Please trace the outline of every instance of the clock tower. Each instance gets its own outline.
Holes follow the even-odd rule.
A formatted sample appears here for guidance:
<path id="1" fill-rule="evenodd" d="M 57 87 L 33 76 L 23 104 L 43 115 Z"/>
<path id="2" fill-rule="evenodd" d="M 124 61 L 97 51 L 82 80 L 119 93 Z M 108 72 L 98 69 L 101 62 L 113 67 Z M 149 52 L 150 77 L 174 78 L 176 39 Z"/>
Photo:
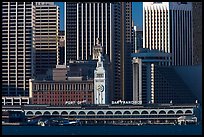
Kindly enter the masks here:
<path id="1" fill-rule="evenodd" d="M 107 82 L 106 76 L 106 72 L 104 66 L 104 60 L 101 52 L 103 51 L 101 50 L 99 50 L 97 58 L 98 58 L 96 69 L 94 71 L 94 104 L 107 104 L 108 102 L 107 91 L 107 87 L 105 86 L 107 86 L 106 82 Z"/>

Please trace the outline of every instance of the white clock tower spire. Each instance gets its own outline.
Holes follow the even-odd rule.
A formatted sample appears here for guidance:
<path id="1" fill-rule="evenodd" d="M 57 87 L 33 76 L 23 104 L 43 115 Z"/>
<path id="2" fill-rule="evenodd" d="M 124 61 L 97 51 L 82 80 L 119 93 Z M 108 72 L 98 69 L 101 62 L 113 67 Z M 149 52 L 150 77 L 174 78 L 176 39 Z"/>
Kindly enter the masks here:
<path id="1" fill-rule="evenodd" d="M 96 53 L 98 60 L 96 69 L 94 71 L 94 104 L 107 104 L 108 101 L 107 101 L 106 80 L 106 72 L 103 65 L 103 61 L 102 50 L 98 50 L 97 49 L 98 53 Z M 103 47 L 99 48 L 99 49 L 103 49 L 101 48 Z M 99 41 L 98 42 L 99 44 Z"/>

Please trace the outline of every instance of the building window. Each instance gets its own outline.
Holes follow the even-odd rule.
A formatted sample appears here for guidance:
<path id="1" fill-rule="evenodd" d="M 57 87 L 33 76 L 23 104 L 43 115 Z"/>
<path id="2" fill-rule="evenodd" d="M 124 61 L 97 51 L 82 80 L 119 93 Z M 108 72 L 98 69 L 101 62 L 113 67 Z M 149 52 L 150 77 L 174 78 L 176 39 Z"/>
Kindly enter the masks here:
<path id="1" fill-rule="evenodd" d="M 70 84 L 70 90 L 72 90 L 72 84 Z"/>
<path id="2" fill-rule="evenodd" d="M 42 90 L 42 87 L 41 86 L 43 85 L 39 84 L 39 90 Z"/>
<path id="3" fill-rule="evenodd" d="M 62 88 L 62 84 L 59 84 L 59 89 L 61 92 Z"/>
<path id="4" fill-rule="evenodd" d="M 97 74 L 97 76 L 95 77 L 99 78 L 103 78 L 105 76 L 102 74 Z"/>
<path id="5" fill-rule="evenodd" d="M 48 88 L 49 86 L 48 90 L 51 90 L 51 86 L 52 85 L 48 84 Z"/>
<path id="6" fill-rule="evenodd" d="M 34 90 L 37 90 L 37 85 L 35 83 L 34 88 Z"/>
<path id="7" fill-rule="evenodd" d="M 86 84 L 82 84 L 84 85 L 84 90 L 86 90 Z"/>
<path id="8" fill-rule="evenodd" d="M 51 91 L 54 91 L 54 84 L 52 82 L 51 87 Z"/>
<path id="9" fill-rule="evenodd" d="M 76 84 L 73 84 L 73 90 L 76 90 Z"/>
<path id="10" fill-rule="evenodd" d="M 48 87 L 46 83 L 44 86 L 44 90 L 48 90 Z"/>
<path id="11" fill-rule="evenodd" d="M 76 84 L 76 90 L 78 90 L 78 84 Z"/>

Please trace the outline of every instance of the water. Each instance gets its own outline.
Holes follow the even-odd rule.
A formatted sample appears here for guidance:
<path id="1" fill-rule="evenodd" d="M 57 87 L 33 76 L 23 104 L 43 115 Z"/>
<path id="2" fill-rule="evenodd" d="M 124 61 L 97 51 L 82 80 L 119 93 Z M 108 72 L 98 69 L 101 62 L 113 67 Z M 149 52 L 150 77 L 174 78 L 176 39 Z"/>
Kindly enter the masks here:
<path id="1" fill-rule="evenodd" d="M 142 126 L 66 126 L 68 127 L 62 126 L 50 127 L 30 126 L 2 126 L 2 134 L 5 135 L 202 135 L 202 126 L 200 125 L 181 125 L 183 126 L 175 125 L 144 125 Z"/>

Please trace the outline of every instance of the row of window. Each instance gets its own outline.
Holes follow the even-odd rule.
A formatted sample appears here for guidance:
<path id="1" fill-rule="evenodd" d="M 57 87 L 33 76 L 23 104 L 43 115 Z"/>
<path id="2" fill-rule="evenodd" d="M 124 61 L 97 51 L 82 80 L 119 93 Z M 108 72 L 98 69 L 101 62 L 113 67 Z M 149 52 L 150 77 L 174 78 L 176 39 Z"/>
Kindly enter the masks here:
<path id="1" fill-rule="evenodd" d="M 55 101 L 51 101 L 50 99 L 50 102 L 46 101 L 43 102 L 37 101 L 35 98 L 32 103 L 33 104 L 42 104 L 55 105 L 63 105 L 65 104 L 64 100 L 63 102 Z M 92 103 L 92 101 L 93 100 L 89 99 L 87 101 Z M 73 100 L 68 100 L 71 101 Z"/>
<path id="2" fill-rule="evenodd" d="M 79 98 L 86 100 L 87 98 L 90 99 L 93 97 L 91 96 L 84 97 L 80 96 L 63 96 L 65 97 L 61 97 L 60 101 L 61 100 L 67 101 L 66 100 L 70 101 L 74 99 L 81 99 Z M 34 96 L 33 98 L 39 101 L 48 100 L 55 100 L 53 99 L 58 100 L 59 100 L 59 97 L 55 96 L 47 96 L 47 98 L 44 96 Z"/>
<path id="3" fill-rule="evenodd" d="M 59 100 L 54 99 L 56 100 L 52 99 L 54 100 L 47 99 L 43 99 L 45 100 L 41 99 L 43 100 L 33 99 L 32 102 L 32 104 L 43 104 L 41 103 L 45 104 L 43 103 L 48 104 L 50 102 L 56 104 L 60 105 L 64 105 L 66 101 L 74 101 L 70 99 L 66 100 L 61 100 L 63 99 Z M 87 99 L 88 102 L 91 102 L 93 100 L 91 99 Z M 59 103 L 60 104 L 58 104 L 58 103 Z"/>
<path id="4" fill-rule="evenodd" d="M 47 93 L 43 92 L 33 92 L 33 97 L 35 98 L 39 98 L 43 97 L 41 98 L 46 98 L 47 95 L 47 98 L 70 98 L 75 97 L 73 98 L 78 97 L 76 98 L 80 97 L 87 98 L 92 98 L 92 92 L 87 92 L 79 91 L 81 92 L 71 91 L 67 92 L 67 91 L 62 92 L 58 92 L 52 91 L 54 92 L 45 92 Z"/>
<path id="5" fill-rule="evenodd" d="M 34 82 L 34 90 L 46 90 L 44 91 L 49 90 L 92 90 L 93 88 L 93 84 L 35 84 Z"/>

